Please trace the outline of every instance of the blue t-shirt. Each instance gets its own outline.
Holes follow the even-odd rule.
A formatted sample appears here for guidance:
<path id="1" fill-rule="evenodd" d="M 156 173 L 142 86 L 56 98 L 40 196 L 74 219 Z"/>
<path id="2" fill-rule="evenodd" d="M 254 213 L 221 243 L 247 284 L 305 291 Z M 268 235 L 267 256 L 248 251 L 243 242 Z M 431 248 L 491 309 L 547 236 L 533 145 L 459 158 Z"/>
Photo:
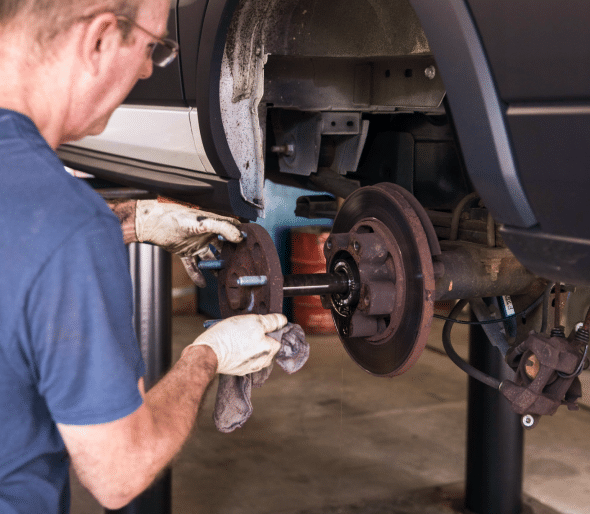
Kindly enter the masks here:
<path id="1" fill-rule="evenodd" d="M 118 221 L 103 200 L 83 182 L 70 176 L 29 118 L 16 112 L 0 109 L 0 511 L 4 514 L 69 512 L 69 458 L 55 423 L 78 425 L 105 423 L 121 418 L 135 411 L 143 403 L 136 384 L 144 372 L 144 366 L 132 325 L 132 297 L 127 255 Z"/>

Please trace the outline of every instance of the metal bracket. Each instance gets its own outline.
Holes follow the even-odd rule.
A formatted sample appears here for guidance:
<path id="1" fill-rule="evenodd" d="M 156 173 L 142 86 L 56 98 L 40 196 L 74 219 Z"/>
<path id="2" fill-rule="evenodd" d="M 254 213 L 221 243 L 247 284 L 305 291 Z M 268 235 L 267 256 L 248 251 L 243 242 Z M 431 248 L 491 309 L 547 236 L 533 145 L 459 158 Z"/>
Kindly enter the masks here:
<path id="1" fill-rule="evenodd" d="M 276 141 L 276 145 L 272 147 L 272 151 L 279 154 L 279 168 L 281 172 L 306 176 L 316 172 L 319 166 L 322 136 L 329 136 L 333 151 L 333 155 L 329 168 L 342 175 L 357 169 L 361 154 L 367 137 L 369 122 L 361 119 L 361 114 L 354 112 L 336 112 L 308 113 L 299 111 L 281 110 L 275 110 L 272 114 L 272 122 Z"/>

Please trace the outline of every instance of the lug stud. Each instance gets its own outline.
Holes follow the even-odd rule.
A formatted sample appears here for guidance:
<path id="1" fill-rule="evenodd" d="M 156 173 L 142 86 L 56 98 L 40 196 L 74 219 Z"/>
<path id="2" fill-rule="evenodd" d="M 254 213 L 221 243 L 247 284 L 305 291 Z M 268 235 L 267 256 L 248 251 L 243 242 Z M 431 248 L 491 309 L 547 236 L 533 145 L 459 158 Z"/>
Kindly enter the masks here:
<path id="1" fill-rule="evenodd" d="M 237 279 L 237 285 L 240 286 L 246 287 L 261 286 L 266 285 L 268 280 L 267 276 L 242 276 Z"/>
<path id="2" fill-rule="evenodd" d="M 205 260 L 203 261 L 199 261 L 198 266 L 197 264 L 198 269 L 203 270 L 220 270 L 224 268 L 225 266 L 225 261 L 223 260 Z"/>

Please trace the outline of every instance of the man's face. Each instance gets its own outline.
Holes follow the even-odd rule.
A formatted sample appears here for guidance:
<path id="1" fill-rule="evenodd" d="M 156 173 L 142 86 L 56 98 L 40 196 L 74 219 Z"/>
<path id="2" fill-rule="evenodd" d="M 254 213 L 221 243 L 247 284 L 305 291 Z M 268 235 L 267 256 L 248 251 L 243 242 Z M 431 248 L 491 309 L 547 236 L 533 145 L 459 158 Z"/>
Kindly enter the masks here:
<path id="1" fill-rule="evenodd" d="M 137 27 L 132 26 L 127 41 L 121 41 L 119 55 L 109 71 L 109 75 L 99 96 L 98 100 L 93 107 L 95 118 L 85 130 L 83 135 L 96 135 L 101 133 L 105 128 L 109 119 L 113 112 L 127 96 L 139 79 L 146 79 L 151 76 L 153 69 L 151 57 L 151 49 L 155 40 Z M 140 7 L 135 21 L 139 25 L 154 34 L 161 37 L 165 35 L 170 6 L 169 0 L 145 0 Z"/>

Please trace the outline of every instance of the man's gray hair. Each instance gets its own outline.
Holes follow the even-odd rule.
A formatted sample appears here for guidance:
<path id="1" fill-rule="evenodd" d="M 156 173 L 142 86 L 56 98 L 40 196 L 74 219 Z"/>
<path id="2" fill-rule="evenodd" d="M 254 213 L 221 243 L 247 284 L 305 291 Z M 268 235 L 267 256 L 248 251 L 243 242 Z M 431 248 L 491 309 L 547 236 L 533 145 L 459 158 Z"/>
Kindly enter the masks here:
<path id="1" fill-rule="evenodd" d="M 44 46 L 50 43 L 59 35 L 67 31 L 76 23 L 85 19 L 91 19 L 95 15 L 105 12 L 112 12 L 116 15 L 123 15 L 134 21 L 139 7 L 143 0 L 0 0 L 0 26 L 5 26 L 20 17 L 27 25 L 36 29 L 35 39 L 40 46 Z M 127 35 L 123 29 L 123 37 Z"/>

